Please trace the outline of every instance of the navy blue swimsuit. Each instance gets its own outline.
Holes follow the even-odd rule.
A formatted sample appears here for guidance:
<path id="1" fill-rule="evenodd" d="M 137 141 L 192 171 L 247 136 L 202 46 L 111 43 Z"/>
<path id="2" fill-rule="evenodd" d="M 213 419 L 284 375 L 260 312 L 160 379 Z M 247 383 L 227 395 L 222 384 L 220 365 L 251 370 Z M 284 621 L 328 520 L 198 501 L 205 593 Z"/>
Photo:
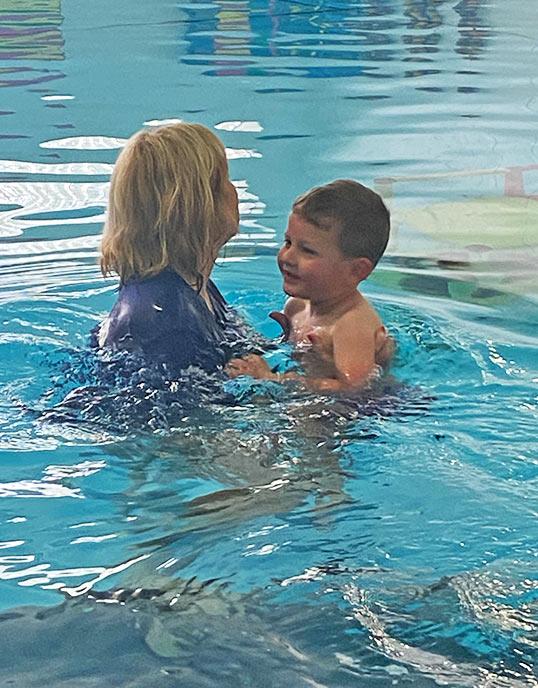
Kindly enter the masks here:
<path id="1" fill-rule="evenodd" d="M 120 351 L 127 351 L 142 355 L 149 359 L 165 363 L 177 370 L 192 366 L 197 366 L 210 371 L 224 365 L 230 357 L 242 354 L 241 345 L 245 345 L 248 335 L 247 327 L 229 306 L 213 282 L 208 282 L 207 289 L 213 310 L 209 309 L 203 297 L 173 270 L 167 269 L 155 276 L 139 280 L 131 279 L 121 286 L 117 301 L 109 315 L 94 333 L 92 344 Z"/>

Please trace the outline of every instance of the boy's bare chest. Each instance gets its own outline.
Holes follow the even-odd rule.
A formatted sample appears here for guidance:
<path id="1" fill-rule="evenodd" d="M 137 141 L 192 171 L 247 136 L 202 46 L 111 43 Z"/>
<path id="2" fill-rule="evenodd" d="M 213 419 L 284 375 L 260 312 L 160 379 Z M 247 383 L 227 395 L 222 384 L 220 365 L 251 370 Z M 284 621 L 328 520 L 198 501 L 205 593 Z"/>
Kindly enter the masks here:
<path id="1" fill-rule="evenodd" d="M 299 318 L 293 318 L 290 340 L 294 347 L 294 357 L 300 364 L 305 374 L 311 377 L 335 378 L 339 375 L 334 365 L 333 326 L 311 318 Z"/>
<path id="2" fill-rule="evenodd" d="M 333 359 L 333 338 L 334 322 L 311 316 L 312 315 L 301 312 L 295 315 L 292 320 L 292 325 L 290 339 L 291 343 L 295 346 L 298 353 L 314 352 L 326 361 Z"/>

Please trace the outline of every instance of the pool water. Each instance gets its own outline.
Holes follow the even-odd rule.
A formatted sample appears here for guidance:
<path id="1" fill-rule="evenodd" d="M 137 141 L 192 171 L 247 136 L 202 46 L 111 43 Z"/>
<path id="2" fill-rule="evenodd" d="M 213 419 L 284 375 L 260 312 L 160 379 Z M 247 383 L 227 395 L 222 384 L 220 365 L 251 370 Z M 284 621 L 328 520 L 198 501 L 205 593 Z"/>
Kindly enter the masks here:
<path id="1" fill-rule="evenodd" d="M 536 276 L 538 179 L 535 0 L 517 3 L 439 0 L 370 2 L 162 2 L 13 2 L 1 7 L 0 217 L 0 684 L 47 686 L 395 686 L 537 686 L 538 643 L 538 285 Z M 322 395 L 245 378 L 225 382 L 192 372 L 179 381 L 157 382 L 145 371 L 98 386 L 102 364 L 87 352 L 88 331 L 111 309 L 116 283 L 101 277 L 96 262 L 110 173 L 122 143 L 134 130 L 174 118 L 200 122 L 214 129 L 225 143 L 240 201 L 242 231 L 223 252 L 213 276 L 226 297 L 264 337 L 279 335 L 267 313 L 284 305 L 275 258 L 293 198 L 315 184 L 350 176 L 380 190 L 392 210 L 393 230 L 389 249 L 364 289 L 398 342 L 392 374 L 361 395 Z M 272 365 L 287 365 L 290 353 L 283 345 L 269 353 Z"/>

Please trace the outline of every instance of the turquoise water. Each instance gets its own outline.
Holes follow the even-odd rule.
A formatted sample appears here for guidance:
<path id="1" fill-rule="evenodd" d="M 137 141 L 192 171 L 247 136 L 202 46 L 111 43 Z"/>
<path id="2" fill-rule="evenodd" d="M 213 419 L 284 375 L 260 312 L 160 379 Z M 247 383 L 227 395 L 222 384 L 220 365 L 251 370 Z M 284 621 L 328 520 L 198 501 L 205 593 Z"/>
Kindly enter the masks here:
<path id="1" fill-rule="evenodd" d="M 535 686 L 538 648 L 538 414 L 537 197 L 536 3 L 415 1 L 302 3 L 266 2 L 165 3 L 48 1 L 3 3 L 0 37 L 0 587 L 0 683 L 53 686 L 435 686 Z M 241 203 L 241 233 L 227 248 L 213 274 L 221 290 L 257 329 L 271 338 L 278 333 L 266 314 L 283 303 L 275 257 L 293 198 L 315 183 L 349 175 L 381 190 L 391 208 L 395 227 L 386 257 L 364 287 L 399 343 L 391 382 L 359 398 L 327 397 L 244 379 L 220 384 L 218 396 L 208 380 L 195 379 L 203 403 L 141 376 L 131 387 L 115 380 L 95 391 L 97 362 L 87 355 L 87 334 L 113 304 L 115 283 L 100 276 L 96 262 L 110 171 L 123 141 L 140 126 L 173 118 L 203 122 L 223 138 Z M 81 387 L 82 404 L 54 406 Z M 272 362 L 285 361 L 288 351 L 273 351 Z"/>

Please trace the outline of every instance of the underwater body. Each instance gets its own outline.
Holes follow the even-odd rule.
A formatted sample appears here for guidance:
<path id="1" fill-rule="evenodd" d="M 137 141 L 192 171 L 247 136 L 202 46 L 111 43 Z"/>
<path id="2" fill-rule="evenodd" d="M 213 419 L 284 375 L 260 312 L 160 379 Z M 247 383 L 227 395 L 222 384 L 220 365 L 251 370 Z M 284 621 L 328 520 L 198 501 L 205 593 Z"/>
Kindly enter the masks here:
<path id="1" fill-rule="evenodd" d="M 0 684 L 26 686 L 106 685 L 145 686 L 534 686 L 538 685 L 537 287 L 536 283 L 538 174 L 535 85 L 536 3 L 414 1 L 323 3 L 136 3 L 132 0 L 81 7 L 61 0 L 25 1 L 2 7 L 0 206 Z M 353 177 L 380 191 L 392 211 L 393 229 L 389 249 L 363 289 L 398 342 L 391 375 L 360 395 L 321 395 L 298 387 L 191 371 L 157 377 L 150 367 L 90 351 L 89 334 L 115 303 L 117 282 L 100 276 L 97 259 L 110 173 L 120 148 L 133 131 L 172 119 L 202 122 L 223 140 L 240 200 L 241 232 L 224 250 L 213 275 L 225 298 L 264 338 L 276 341 L 279 329 L 267 314 L 285 303 L 275 259 L 293 199 L 308 188 L 337 177 Z M 266 354 L 272 366 L 291 366 L 289 349 L 279 344 Z"/>

